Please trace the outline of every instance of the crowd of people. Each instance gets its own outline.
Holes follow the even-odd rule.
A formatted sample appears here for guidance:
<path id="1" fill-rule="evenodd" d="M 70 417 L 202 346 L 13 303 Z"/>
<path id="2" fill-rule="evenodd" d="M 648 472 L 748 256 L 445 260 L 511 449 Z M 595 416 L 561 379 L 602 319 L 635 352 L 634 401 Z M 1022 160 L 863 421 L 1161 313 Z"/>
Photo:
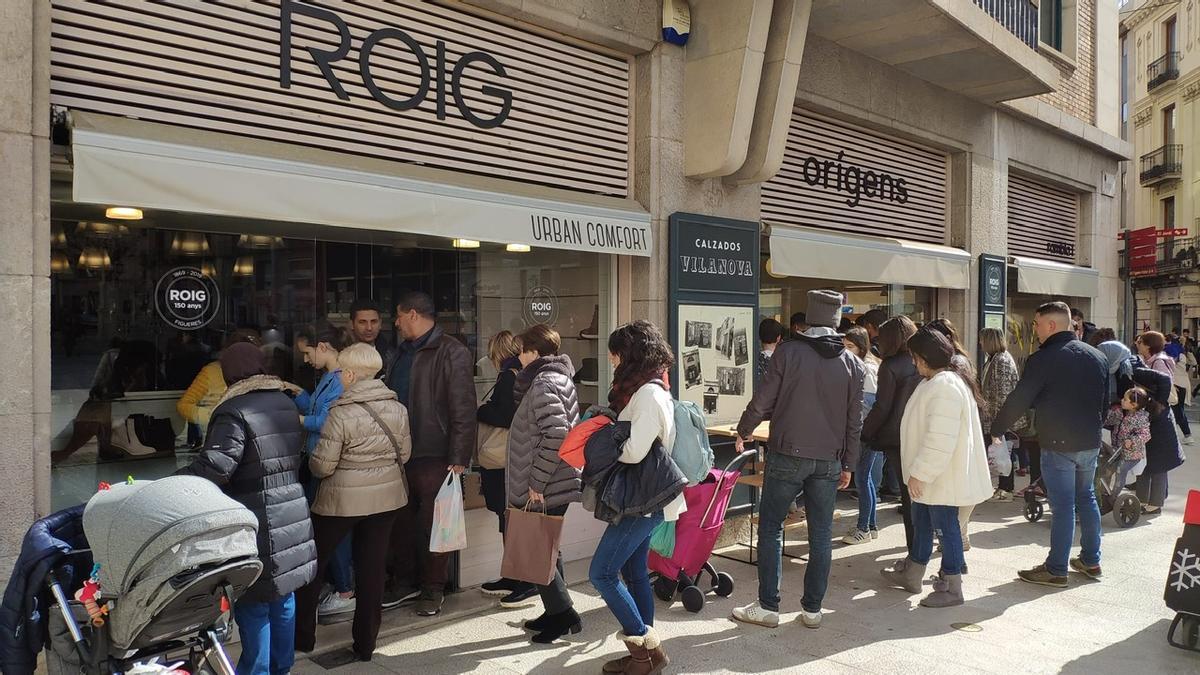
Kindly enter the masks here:
<path id="1" fill-rule="evenodd" d="M 264 575 L 233 608 L 243 643 L 238 673 L 287 673 L 298 651 L 315 650 L 317 617 L 353 612 L 353 647 L 341 655 L 343 663 L 372 660 L 383 610 L 410 602 L 419 617 L 439 614 L 448 580 L 448 554 L 429 550 L 435 498 L 441 486 L 476 465 L 485 502 L 505 536 L 510 508 L 561 516 L 572 503 L 584 501 L 607 526 L 590 561 L 589 580 L 614 616 L 628 653 L 603 663 L 603 673 L 658 673 L 670 662 L 655 626 L 655 599 L 647 568 L 652 532 L 686 510 L 683 476 L 674 462 L 676 406 L 668 385 L 675 352 L 655 325 L 639 320 L 615 329 L 606 342 L 614 379 L 603 413 L 614 419 L 613 432 L 588 449 L 584 466 L 571 465 L 558 451 L 582 418 L 573 365 L 553 327 L 541 324 L 491 337 L 487 357 L 499 374 L 481 403 L 475 399 L 474 362 L 464 344 L 437 328 L 432 298 L 412 291 L 396 303 L 397 345 L 385 341 L 377 307 L 357 302 L 349 326 L 302 333 L 295 346 L 322 376 L 308 391 L 269 373 L 266 355 L 252 340 L 231 340 L 181 403 L 207 431 L 199 455 L 180 472 L 208 477 L 257 514 Z M 1033 327 L 1041 345 L 1019 372 L 1001 330 L 981 330 L 982 368 L 977 372 L 954 325 L 941 318 L 919 327 L 909 318 L 873 310 L 846 327 L 841 293 L 811 290 L 806 312 L 793 318 L 790 332 L 773 320 L 763 321 L 755 391 L 737 426 L 739 452 L 762 422 L 771 421 L 759 510 L 758 600 L 732 612 L 737 621 L 773 627 L 779 623 L 783 526 L 798 503 L 804 509 L 810 546 L 800 607 L 803 626 L 819 628 L 832 560 L 834 507 L 839 489 L 856 484 L 858 519 L 840 542 L 866 546 L 878 538 L 877 513 L 885 464 L 897 475 L 908 555 L 882 572 L 883 583 L 917 595 L 936 548 L 942 552 L 932 591 L 919 602 L 934 609 L 962 604 L 970 512 L 983 501 L 1012 502 L 1018 467 L 1029 466 L 1032 488 L 1047 495 L 1053 516 L 1049 555 L 1018 577 L 1036 585 L 1066 587 L 1069 570 L 1100 578 L 1100 516 L 1093 485 L 1105 427 L 1122 459 L 1121 485 L 1132 476 L 1149 513 L 1160 509 L 1167 492 L 1167 473 L 1183 461 L 1176 421 L 1188 436 L 1180 402 L 1193 392 L 1175 378 L 1194 346 L 1150 332 L 1138 336 L 1134 352 L 1057 301 L 1039 307 Z M 565 584 L 560 553 L 555 572 L 545 585 L 501 577 L 480 587 L 507 608 L 541 602 L 542 614 L 524 625 L 534 643 L 550 643 L 585 629 Z M 993 476 L 988 446 L 1012 453 L 1014 472 Z M 1070 557 L 1077 516 L 1082 535 L 1079 556 Z M 618 479 L 621 489 L 596 491 Z"/>

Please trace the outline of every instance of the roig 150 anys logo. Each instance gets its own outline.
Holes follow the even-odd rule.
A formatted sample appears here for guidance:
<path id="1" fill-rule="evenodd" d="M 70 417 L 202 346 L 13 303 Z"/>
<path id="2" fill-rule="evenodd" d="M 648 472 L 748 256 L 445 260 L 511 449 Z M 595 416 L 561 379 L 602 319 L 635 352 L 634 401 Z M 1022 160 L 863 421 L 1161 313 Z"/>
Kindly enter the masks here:
<path id="1" fill-rule="evenodd" d="M 155 289 L 155 306 L 158 313 L 165 322 L 178 329 L 188 331 L 197 330 L 204 327 L 217 316 L 220 305 L 219 289 L 213 279 L 198 269 L 190 267 L 179 267 L 168 272 L 159 279 Z"/>

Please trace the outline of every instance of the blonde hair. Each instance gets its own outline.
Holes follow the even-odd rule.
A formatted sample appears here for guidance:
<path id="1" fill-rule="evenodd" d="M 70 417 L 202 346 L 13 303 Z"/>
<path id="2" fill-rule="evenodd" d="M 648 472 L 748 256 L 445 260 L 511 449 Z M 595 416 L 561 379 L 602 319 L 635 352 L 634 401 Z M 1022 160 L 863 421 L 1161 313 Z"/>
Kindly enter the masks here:
<path id="1" fill-rule="evenodd" d="M 979 338 L 979 343 L 984 352 L 989 355 L 1007 351 L 1007 341 L 1004 332 L 995 328 L 985 328 L 980 331 Z"/>
<path id="2" fill-rule="evenodd" d="M 499 368 L 505 360 L 518 356 L 521 350 L 518 342 L 511 331 L 503 330 L 498 333 L 491 338 L 488 343 L 488 355 L 494 366 Z"/>
<path id="3" fill-rule="evenodd" d="M 348 347 L 339 353 L 337 359 L 339 368 L 350 371 L 362 379 L 370 379 L 375 377 L 383 367 L 382 358 L 376 348 L 366 343 L 357 343 Z"/>

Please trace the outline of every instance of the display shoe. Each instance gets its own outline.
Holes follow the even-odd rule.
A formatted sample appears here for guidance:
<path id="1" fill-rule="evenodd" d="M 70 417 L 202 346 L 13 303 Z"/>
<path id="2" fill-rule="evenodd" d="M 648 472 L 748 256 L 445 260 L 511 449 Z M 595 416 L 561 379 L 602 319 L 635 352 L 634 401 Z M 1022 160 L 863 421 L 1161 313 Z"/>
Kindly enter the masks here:
<path id="1" fill-rule="evenodd" d="M 598 339 L 599 335 L 599 306 L 595 304 L 593 315 L 590 326 L 581 331 L 579 335 L 581 339 Z"/>

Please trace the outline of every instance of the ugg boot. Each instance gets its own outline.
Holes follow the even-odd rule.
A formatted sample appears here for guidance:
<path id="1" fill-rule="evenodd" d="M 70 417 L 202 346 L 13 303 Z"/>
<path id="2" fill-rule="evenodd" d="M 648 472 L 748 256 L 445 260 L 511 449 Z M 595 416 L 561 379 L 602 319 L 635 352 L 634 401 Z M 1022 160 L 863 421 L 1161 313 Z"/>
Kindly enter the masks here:
<path id="1" fill-rule="evenodd" d="M 882 575 L 891 585 L 904 589 L 910 593 L 919 593 L 922 589 L 922 578 L 926 568 L 926 564 L 919 564 L 907 558 L 895 563 L 891 569 L 880 570 Z"/>
<path id="2" fill-rule="evenodd" d="M 934 582 L 934 591 L 919 602 L 922 607 L 938 608 L 955 606 L 964 604 L 964 598 L 962 592 L 962 575 L 945 575 Z"/>
<path id="3" fill-rule="evenodd" d="M 659 637 L 653 627 L 647 627 L 647 633 L 642 636 L 627 636 L 623 634 L 617 634 L 625 644 L 629 652 L 629 659 L 626 663 L 623 671 L 624 675 L 655 675 L 661 672 L 669 663 L 669 659 L 663 650 Z"/>

